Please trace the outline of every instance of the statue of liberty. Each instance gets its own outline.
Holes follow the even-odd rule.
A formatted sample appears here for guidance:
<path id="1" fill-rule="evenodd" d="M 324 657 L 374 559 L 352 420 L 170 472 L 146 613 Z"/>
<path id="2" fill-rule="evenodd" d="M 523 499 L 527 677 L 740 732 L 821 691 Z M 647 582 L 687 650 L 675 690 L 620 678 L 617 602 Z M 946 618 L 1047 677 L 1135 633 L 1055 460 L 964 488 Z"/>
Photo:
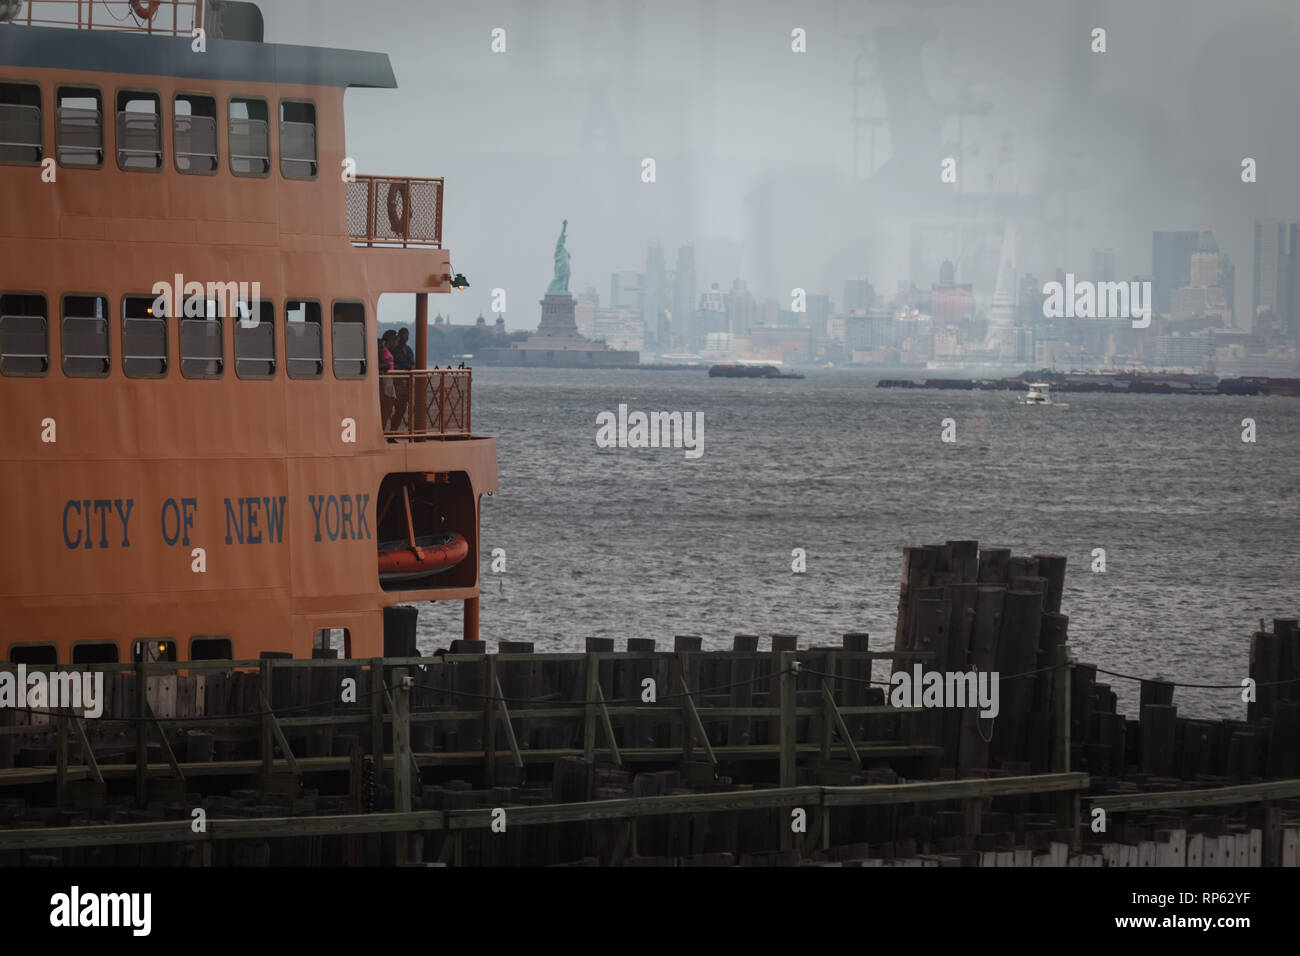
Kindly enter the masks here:
<path id="1" fill-rule="evenodd" d="M 567 219 L 565 219 L 562 226 L 562 230 L 555 247 L 554 260 L 554 277 L 547 290 L 546 295 L 569 295 L 568 283 L 570 274 L 569 265 L 570 256 L 565 247 L 565 242 L 567 227 Z"/>

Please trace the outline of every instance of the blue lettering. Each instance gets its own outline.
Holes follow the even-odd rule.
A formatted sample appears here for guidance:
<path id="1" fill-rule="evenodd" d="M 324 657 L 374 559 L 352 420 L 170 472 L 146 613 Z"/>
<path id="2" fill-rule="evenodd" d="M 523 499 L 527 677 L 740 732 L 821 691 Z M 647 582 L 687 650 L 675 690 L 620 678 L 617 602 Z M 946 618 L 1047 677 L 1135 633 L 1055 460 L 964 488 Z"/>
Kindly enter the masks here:
<path id="1" fill-rule="evenodd" d="M 314 541 L 319 542 L 322 540 L 320 526 L 321 511 L 325 501 L 323 496 L 320 497 L 319 504 L 315 495 L 310 495 L 309 500 L 314 511 L 316 531 Z"/>
<path id="2" fill-rule="evenodd" d="M 231 530 L 233 525 L 235 529 L 239 543 L 244 544 L 243 514 L 241 509 L 244 501 L 243 497 L 237 500 L 239 507 L 232 508 L 231 499 L 225 497 L 224 501 L 226 513 L 226 532 L 225 543 L 228 545 L 232 544 Z"/>
<path id="3" fill-rule="evenodd" d="M 81 532 L 79 529 L 77 538 L 74 540 L 69 536 L 68 527 L 68 514 L 70 510 L 76 510 L 79 517 L 80 513 L 80 503 L 75 499 L 71 499 L 66 502 L 63 517 L 63 533 L 66 547 L 70 549 L 75 549 L 81 544 Z"/>
<path id="4" fill-rule="evenodd" d="M 350 536 L 355 540 L 355 534 L 352 534 L 352 508 L 353 504 L 351 495 L 343 495 L 341 498 L 341 533 L 345 540 Z"/>
<path id="5" fill-rule="evenodd" d="M 125 499 L 126 508 L 124 512 L 122 499 L 115 499 L 114 504 L 121 522 L 123 535 L 122 548 L 130 548 L 128 532 L 128 524 L 133 506 L 133 499 Z"/>
<path id="6" fill-rule="evenodd" d="M 337 498 L 332 494 L 327 500 L 325 513 L 326 521 L 326 531 L 331 541 L 338 539 L 339 517 L 339 506 Z M 334 513 L 333 528 L 331 531 L 330 509 L 332 505 Z"/>
<path id="7" fill-rule="evenodd" d="M 255 497 L 240 500 L 245 502 L 245 508 L 247 513 L 248 531 L 248 535 L 247 539 L 248 543 L 261 543 L 262 539 L 260 531 L 257 531 L 256 527 L 259 516 L 260 500 Z"/>
<path id="8" fill-rule="evenodd" d="M 283 541 L 283 527 L 284 507 L 286 500 L 285 495 L 278 498 L 263 498 L 263 504 L 267 519 L 268 528 L 267 537 L 269 542 L 279 543 Z"/>
<path id="9" fill-rule="evenodd" d="M 197 510 L 197 499 L 193 498 L 181 498 L 182 514 L 182 522 L 185 532 L 182 543 L 187 548 L 190 544 L 189 530 L 193 527 L 193 520 L 192 513 Z"/>
<path id="10" fill-rule="evenodd" d="M 113 508 L 113 500 L 109 499 L 96 499 L 94 502 L 94 510 L 99 517 L 101 522 L 101 538 L 99 547 L 105 549 L 109 547 L 107 535 L 107 517 Z"/>
<path id="11" fill-rule="evenodd" d="M 371 533 L 367 522 L 368 514 L 368 506 L 369 494 L 358 496 L 359 500 L 357 510 L 357 536 L 361 538 L 361 529 L 365 529 L 364 539 L 371 539 Z"/>
<path id="12" fill-rule="evenodd" d="M 92 501 L 87 499 L 82 499 L 82 513 L 85 525 L 84 548 L 89 550 L 93 547 L 91 539 L 90 520 Z"/>
<path id="13" fill-rule="evenodd" d="M 180 512 L 176 500 L 171 497 L 164 501 L 161 511 L 161 525 L 162 535 L 166 544 L 174 546 L 180 536 Z M 167 526 L 167 516 L 169 507 L 175 515 L 176 529 L 174 534 L 168 534 Z"/>

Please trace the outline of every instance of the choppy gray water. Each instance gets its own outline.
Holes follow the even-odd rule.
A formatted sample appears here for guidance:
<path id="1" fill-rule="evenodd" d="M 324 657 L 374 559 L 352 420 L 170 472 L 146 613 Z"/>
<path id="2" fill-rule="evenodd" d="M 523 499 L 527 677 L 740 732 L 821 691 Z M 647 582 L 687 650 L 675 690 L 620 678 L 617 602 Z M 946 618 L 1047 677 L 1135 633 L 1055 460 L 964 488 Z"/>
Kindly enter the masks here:
<path id="1" fill-rule="evenodd" d="M 524 370 L 475 368 L 473 419 L 476 433 L 497 436 L 501 488 L 483 503 L 481 627 L 485 640 L 534 640 L 538 651 L 580 650 L 587 636 L 654 637 L 667 649 L 674 634 L 702 634 L 706 647 L 729 647 L 733 633 L 798 633 L 802 643 L 836 643 L 844 631 L 869 631 L 873 647 L 892 647 L 903 546 L 972 538 L 1019 554 L 1058 553 L 1069 557 L 1063 607 L 1077 656 L 1110 669 L 1195 683 L 1231 683 L 1247 674 L 1249 635 L 1260 619 L 1300 614 L 1300 399 L 1069 394 L 1067 410 L 1018 407 L 1013 393 L 876 389 L 874 377 L 854 372 L 813 372 L 803 381 L 710 379 L 702 372 Z M 622 403 L 630 410 L 704 412 L 704 455 L 692 461 L 679 449 L 598 449 L 596 416 Z M 1178 689 L 1174 702 L 1188 716 L 1237 716 L 1243 711 L 1238 691 Z M 426 653 L 459 635 L 460 605 L 421 605 L 421 650 Z M 1114 680 L 1124 711 L 1135 707 L 1135 684 Z M 806 548 L 807 573 L 791 573 L 791 551 Z M 956 444 L 940 441 L 943 418 L 956 420 Z M 491 551 L 505 548 L 506 573 L 491 573 Z M 1241 441 L 1243 417 L 1256 421 L 1257 443 Z M 1090 572 L 1094 548 L 1105 548 L 1106 573 Z"/>

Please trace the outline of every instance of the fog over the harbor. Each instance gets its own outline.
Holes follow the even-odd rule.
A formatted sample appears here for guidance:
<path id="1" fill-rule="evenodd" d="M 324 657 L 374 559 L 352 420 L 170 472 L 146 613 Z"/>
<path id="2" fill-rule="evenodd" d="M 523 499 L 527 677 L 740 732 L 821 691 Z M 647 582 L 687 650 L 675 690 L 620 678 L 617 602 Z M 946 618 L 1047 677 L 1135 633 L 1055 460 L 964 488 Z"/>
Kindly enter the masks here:
<path id="1" fill-rule="evenodd" d="M 569 218 L 574 293 L 592 285 L 607 298 L 611 271 L 644 268 L 647 241 L 660 241 L 671 269 L 678 245 L 694 242 L 700 290 L 742 277 L 757 296 L 787 297 L 794 286 L 839 298 L 846 276 L 867 276 L 883 292 L 905 279 L 928 289 L 934 262 L 958 253 L 944 246 L 942 224 L 959 220 L 999 227 L 996 196 L 1018 195 L 1016 269 L 1049 280 L 1057 268 L 1084 274 L 1093 247 L 1114 248 L 1117 277 L 1150 276 L 1152 230 L 1210 230 L 1237 267 L 1237 322 L 1249 328 L 1253 221 L 1300 217 L 1299 126 L 1290 121 L 1300 49 L 1300 5 L 1291 0 L 990 0 L 986 2 L 819 0 L 478 0 L 470 5 L 401 0 L 374 6 L 334 0 L 263 0 L 267 41 L 376 50 L 390 54 L 400 89 L 348 92 L 347 145 L 361 172 L 447 177 L 444 241 L 474 287 L 434 305 L 460 323 L 489 312 L 492 288 L 507 289 L 509 328 L 534 328 L 551 269 L 550 251 L 562 218 Z M 992 292 L 988 251 L 957 262 L 957 281 L 974 283 L 981 299 Z M 939 182 L 940 160 L 958 156 L 957 186 Z M 1258 183 L 1241 182 L 1242 158 L 1258 162 Z M 507 52 L 491 53 L 491 30 L 505 29 Z M 1106 29 L 1106 53 L 1089 51 L 1095 27 Z M 806 30 L 807 53 L 790 51 L 794 28 Z M 645 157 L 656 159 L 657 182 L 640 181 Z M 854 116 L 863 121 L 855 167 Z"/>

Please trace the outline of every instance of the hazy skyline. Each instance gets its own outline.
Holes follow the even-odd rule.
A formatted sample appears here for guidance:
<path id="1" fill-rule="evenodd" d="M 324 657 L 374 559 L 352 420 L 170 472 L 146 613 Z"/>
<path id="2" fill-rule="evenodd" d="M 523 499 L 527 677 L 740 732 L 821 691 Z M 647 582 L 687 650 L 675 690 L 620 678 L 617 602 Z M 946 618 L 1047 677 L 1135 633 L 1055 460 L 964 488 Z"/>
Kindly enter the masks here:
<path id="1" fill-rule="evenodd" d="M 644 267 L 647 240 L 662 242 L 670 269 L 678 244 L 695 243 L 699 288 L 743 277 L 757 296 L 786 298 L 794 285 L 840 298 L 844 277 L 866 274 L 881 292 L 909 277 L 925 286 L 936 277 L 912 274 L 912 226 L 930 227 L 957 219 L 954 186 L 939 182 L 939 161 L 956 152 L 956 102 L 987 103 L 987 114 L 966 116 L 958 188 L 965 194 L 1011 190 L 1039 197 L 1041 213 L 1021 222 L 1017 271 L 1049 279 L 1056 268 L 1087 274 L 1094 246 L 1114 248 L 1117 276 L 1149 275 L 1152 230 L 1211 230 L 1237 268 L 1238 324 L 1250 325 L 1253 220 L 1300 218 L 1300 191 L 1290 171 L 1300 132 L 1285 120 L 1300 46 L 1300 9 L 1286 0 L 1229 3 L 1162 0 L 1141 4 L 1028 0 L 977 3 L 717 2 L 485 1 L 468 8 L 400 1 L 369 11 L 363 25 L 340 0 L 265 0 L 267 41 L 378 50 L 391 56 L 399 90 L 351 90 L 347 96 L 348 149 L 363 173 L 446 176 L 445 243 L 473 288 L 432 304 L 462 322 L 489 311 L 492 288 L 507 289 L 509 328 L 535 328 L 560 219 L 569 218 L 574 293 L 593 285 L 606 300 L 610 272 Z M 852 71 L 865 35 L 880 82 L 861 89 L 865 111 L 883 117 L 875 175 L 854 179 Z M 993 291 L 972 263 L 958 262 L 958 281 L 975 281 L 981 297 Z M 1242 184 L 1239 162 L 1248 155 L 1258 163 L 1258 183 Z M 1090 30 L 1107 29 L 1107 53 L 1089 52 Z M 807 53 L 790 52 L 790 30 L 807 30 Z M 656 159 L 657 183 L 641 183 L 641 159 Z M 494 27 L 506 29 L 507 53 L 489 51 Z"/>

